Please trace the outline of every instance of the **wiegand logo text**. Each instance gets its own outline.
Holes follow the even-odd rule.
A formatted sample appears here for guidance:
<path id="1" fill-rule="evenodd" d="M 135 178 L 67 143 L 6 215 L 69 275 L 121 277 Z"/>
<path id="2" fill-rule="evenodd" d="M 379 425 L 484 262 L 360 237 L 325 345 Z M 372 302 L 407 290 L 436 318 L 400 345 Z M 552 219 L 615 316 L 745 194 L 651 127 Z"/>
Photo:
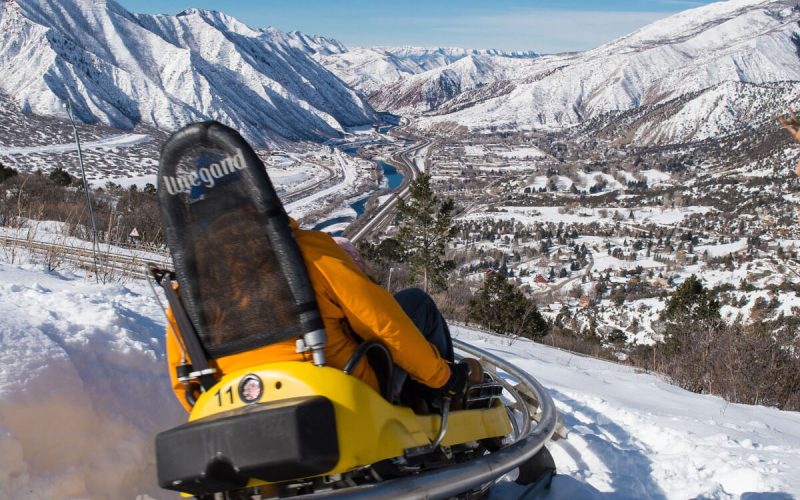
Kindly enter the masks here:
<path id="1" fill-rule="evenodd" d="M 245 169 L 245 160 L 242 150 L 238 149 L 236 153 L 216 163 L 212 163 L 206 167 L 200 167 L 194 172 L 184 175 L 176 177 L 166 176 L 162 177 L 163 183 L 169 194 L 174 195 L 190 191 L 194 187 L 203 186 L 207 188 L 213 188 L 216 184 L 218 180 L 230 174 Z"/>

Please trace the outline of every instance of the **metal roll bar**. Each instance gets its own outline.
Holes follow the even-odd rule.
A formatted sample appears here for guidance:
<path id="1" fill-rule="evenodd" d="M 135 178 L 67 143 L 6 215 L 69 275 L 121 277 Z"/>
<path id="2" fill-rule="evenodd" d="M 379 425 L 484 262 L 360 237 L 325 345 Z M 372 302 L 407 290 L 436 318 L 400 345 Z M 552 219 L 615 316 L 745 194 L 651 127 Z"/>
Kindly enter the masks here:
<path id="1" fill-rule="evenodd" d="M 454 345 L 460 350 L 485 361 L 515 378 L 535 395 L 539 402 L 540 420 L 536 426 L 530 426 L 530 415 L 525 414 L 527 432 L 519 436 L 513 444 L 476 459 L 428 472 L 378 483 L 312 494 L 302 498 L 339 498 L 344 497 L 358 499 L 437 499 L 450 497 L 495 481 L 527 460 L 537 454 L 552 437 L 558 422 L 558 414 L 552 399 L 547 391 L 533 376 L 502 359 L 484 350 L 454 338 Z"/>

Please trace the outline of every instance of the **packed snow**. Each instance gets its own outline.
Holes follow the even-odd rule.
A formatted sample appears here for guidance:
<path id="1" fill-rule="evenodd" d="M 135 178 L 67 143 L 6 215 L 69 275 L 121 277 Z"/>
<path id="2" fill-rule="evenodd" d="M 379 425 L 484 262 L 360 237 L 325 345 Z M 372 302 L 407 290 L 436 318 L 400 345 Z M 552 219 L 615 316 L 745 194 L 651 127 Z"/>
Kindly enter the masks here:
<path id="1" fill-rule="evenodd" d="M 557 465 L 558 473 L 545 499 L 635 498 L 640 499 L 675 498 L 754 498 L 760 493 L 766 498 L 789 498 L 800 493 L 800 419 L 800 414 L 762 407 L 727 403 L 718 397 L 694 394 L 672 385 L 655 375 L 638 372 L 633 368 L 577 355 L 521 339 L 514 341 L 454 326 L 454 336 L 496 354 L 533 374 L 549 391 L 569 430 L 568 438 L 548 445 Z M 505 483 L 495 488 L 491 498 L 514 498 L 524 490 L 515 484 Z"/>
<path id="2" fill-rule="evenodd" d="M 153 439 L 156 432 L 183 421 L 183 412 L 171 394 L 164 355 L 164 316 L 144 282 L 100 285 L 73 274 L 44 273 L 37 265 L 11 265 L 0 261 L 0 442 L 0 497 L 35 499 L 72 498 L 136 498 L 137 494 L 148 494 L 155 498 L 167 498 L 155 483 Z"/>
<path id="3" fill-rule="evenodd" d="M 48 273 L 36 264 L 14 265 L 0 261 L 0 498 L 133 498 L 144 494 L 156 499 L 177 497 L 156 487 L 152 441 L 156 432 L 178 424 L 185 418 L 169 388 L 164 355 L 164 317 L 161 309 L 143 281 L 98 285 L 80 275 Z M 520 339 L 512 340 L 456 326 L 453 335 L 487 349 L 531 372 L 548 388 L 569 429 L 569 437 L 549 445 L 559 469 L 547 498 L 747 498 L 756 494 L 770 494 L 786 499 L 800 491 L 800 414 L 761 407 L 731 404 L 715 397 L 690 393 L 671 385 L 656 375 L 641 373 L 629 367 L 583 357 Z M 493 490 L 492 498 L 514 498 L 524 491 L 509 478 Z"/>

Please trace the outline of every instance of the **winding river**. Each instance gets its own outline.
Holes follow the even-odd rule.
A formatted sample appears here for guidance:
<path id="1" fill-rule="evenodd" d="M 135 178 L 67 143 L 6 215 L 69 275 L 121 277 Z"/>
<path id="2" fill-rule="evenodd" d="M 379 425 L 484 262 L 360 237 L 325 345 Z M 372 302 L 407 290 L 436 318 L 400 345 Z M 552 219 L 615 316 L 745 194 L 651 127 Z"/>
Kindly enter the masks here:
<path id="1" fill-rule="evenodd" d="M 351 208 L 357 213 L 356 218 L 363 215 L 367 202 L 374 194 L 394 189 L 401 185 L 404 179 L 404 174 L 393 166 L 383 161 L 377 161 L 378 165 L 381 169 L 384 180 L 376 191 L 365 194 L 356 201 L 350 204 Z M 328 227 L 353 220 L 353 216 L 339 216 L 322 221 L 313 227 L 314 230 L 322 230 Z M 356 157 L 358 148 L 348 148 L 342 150 L 347 154 Z M 340 235 L 341 231 L 330 233 L 335 236 Z"/>

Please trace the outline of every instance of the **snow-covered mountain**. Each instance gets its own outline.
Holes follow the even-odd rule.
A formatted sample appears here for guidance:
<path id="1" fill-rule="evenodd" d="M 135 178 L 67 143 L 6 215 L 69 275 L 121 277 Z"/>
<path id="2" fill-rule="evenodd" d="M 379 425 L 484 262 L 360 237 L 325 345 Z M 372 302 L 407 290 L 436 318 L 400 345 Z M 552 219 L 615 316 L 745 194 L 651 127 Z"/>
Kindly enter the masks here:
<path id="1" fill-rule="evenodd" d="M 465 85 L 448 100 L 449 90 L 456 90 L 450 70 L 462 75 L 453 64 L 418 75 L 407 82 L 385 87 L 385 94 L 370 97 L 376 109 L 418 114 L 436 106 L 419 124 L 424 128 L 440 128 L 444 121 L 475 128 L 494 127 L 504 129 L 554 129 L 573 126 L 594 118 L 614 121 L 616 114 L 633 110 L 655 111 L 669 104 L 670 114 L 641 117 L 625 134 L 646 141 L 662 142 L 696 140 L 714 136 L 722 128 L 753 125 L 753 120 L 765 120 L 800 98 L 800 8 L 794 0 L 731 0 L 689 10 L 659 21 L 596 49 L 580 53 L 544 56 L 520 62 L 502 58 L 494 59 L 493 67 L 475 80 L 472 68 L 467 71 L 475 85 Z"/>
<path id="2" fill-rule="evenodd" d="M 497 81 L 503 81 L 518 77 L 534 62 L 530 59 L 520 59 L 486 55 L 469 55 L 452 63 L 410 76 L 383 87 L 371 95 L 370 102 L 376 109 L 387 110 L 401 115 L 422 113 L 439 108 L 463 93 Z"/>
<path id="3" fill-rule="evenodd" d="M 288 40 L 291 45 L 296 47 L 301 48 L 309 54 L 321 56 L 344 53 L 348 51 L 347 47 L 337 40 L 319 35 L 307 35 L 298 31 L 285 32 L 281 35 Z M 281 32 L 273 27 L 269 27 L 266 31 L 281 34 Z"/>
<path id="4" fill-rule="evenodd" d="M 775 127 L 774 117 L 791 107 L 796 107 L 800 94 L 800 84 L 796 81 L 782 81 L 762 83 L 753 83 L 737 81 L 724 81 L 712 87 L 680 96 L 665 102 L 636 108 L 622 112 L 610 112 L 588 121 L 583 127 L 609 139 L 624 143 L 649 144 L 679 143 L 717 138 L 737 133 L 750 134 L 756 130 L 779 136 L 783 131 Z"/>
<path id="5" fill-rule="evenodd" d="M 324 53 L 342 49 L 337 43 L 293 33 L 285 34 L 273 29 L 253 30 L 230 16 L 217 12 L 189 9 L 175 16 L 131 14 L 112 0 L 4 0 L 0 5 L 0 92 L 12 97 L 24 110 L 43 115 L 62 114 L 61 100 L 68 97 L 74 102 L 77 116 L 85 122 L 100 122 L 119 128 L 131 128 L 141 123 L 169 131 L 194 120 L 215 119 L 231 125 L 259 145 L 283 138 L 293 140 L 317 140 L 339 135 L 345 127 L 375 122 L 375 114 L 360 96 L 309 56 L 308 46 L 325 47 Z"/>
<path id="6" fill-rule="evenodd" d="M 322 55 L 317 59 L 324 65 L 352 87 L 362 92 L 369 97 L 377 93 L 386 94 L 391 92 L 386 87 L 414 75 L 438 68 L 442 68 L 466 58 L 488 56 L 523 59 L 539 57 L 535 52 L 509 52 L 492 49 L 430 48 L 407 46 L 385 47 L 353 48 L 344 52 Z"/>

